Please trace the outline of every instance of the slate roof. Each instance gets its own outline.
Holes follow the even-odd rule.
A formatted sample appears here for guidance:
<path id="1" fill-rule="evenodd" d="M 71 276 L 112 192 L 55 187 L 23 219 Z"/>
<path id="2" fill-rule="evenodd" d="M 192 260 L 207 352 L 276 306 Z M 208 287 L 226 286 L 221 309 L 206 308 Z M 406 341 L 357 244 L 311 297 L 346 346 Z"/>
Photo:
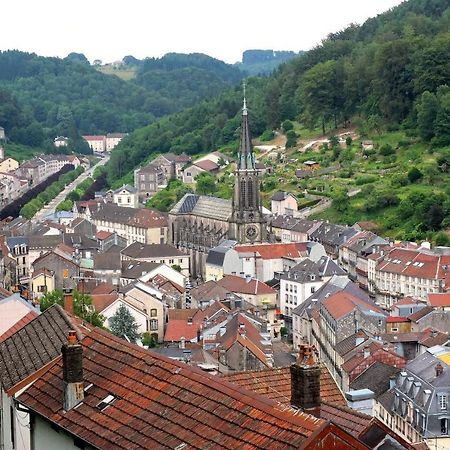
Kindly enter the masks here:
<path id="1" fill-rule="evenodd" d="M 127 260 L 129 261 L 122 261 L 122 270 L 121 274 L 122 278 L 133 279 L 137 279 L 145 274 L 150 272 L 157 267 L 162 264 L 143 261 Z"/>
<path id="2" fill-rule="evenodd" d="M 191 214 L 207 218 L 212 218 L 217 220 L 226 221 L 232 216 L 232 204 L 231 200 L 218 198 L 217 197 L 203 196 L 188 193 L 174 206 L 170 212 L 170 214 Z"/>
<path id="3" fill-rule="evenodd" d="M 183 257 L 187 257 L 186 253 L 182 252 L 175 247 L 169 244 L 145 244 L 137 242 L 134 242 L 128 246 L 121 251 L 121 254 L 133 259 L 163 258 L 164 257 L 177 257 L 181 256 Z"/>
<path id="4" fill-rule="evenodd" d="M 206 263 L 211 265 L 222 266 L 223 264 L 226 253 L 236 245 L 237 241 L 231 240 L 225 240 L 215 247 L 209 250 L 206 261 Z"/>
<path id="5" fill-rule="evenodd" d="M 254 371 L 246 371 L 223 376 L 225 379 L 243 388 L 250 390 L 286 405 L 290 405 L 291 395 L 291 378 L 290 367 L 284 367 L 282 368 L 273 368 Z M 346 406 L 347 403 L 342 393 L 333 379 L 325 365 L 321 365 L 320 390 L 320 394 L 322 401 L 332 402 L 337 405 Z"/>
<path id="6" fill-rule="evenodd" d="M 123 186 L 119 188 L 114 191 L 113 190 L 113 194 L 119 194 L 123 191 L 125 190 L 127 192 L 133 194 L 137 192 L 137 189 L 134 187 L 127 184 L 128 185 L 123 185 Z"/>
<path id="7" fill-rule="evenodd" d="M 177 448 L 275 448 L 280 449 L 297 448 L 308 443 L 308 438 L 314 439 L 313 433 L 327 427 L 328 423 L 297 411 L 281 407 L 275 402 L 240 388 L 220 378 L 205 373 L 197 369 L 128 343 L 103 330 L 96 329 L 82 341 L 84 356 L 84 374 L 85 384 L 92 384 L 81 404 L 68 412 L 62 410 L 62 365 L 61 358 L 54 366 L 19 397 L 19 401 L 27 407 L 50 420 L 96 448 L 120 449 Z M 114 399 L 107 408 L 102 410 L 97 407 L 107 395 L 113 395 Z"/>
<path id="8" fill-rule="evenodd" d="M 283 201 L 290 195 L 295 198 L 295 197 L 293 194 L 285 192 L 277 191 L 279 192 L 274 193 L 271 198 L 272 201 Z"/>
<path id="9" fill-rule="evenodd" d="M 59 356 L 61 351 L 61 345 L 67 341 L 68 330 L 77 330 L 78 337 L 81 338 L 82 336 L 78 328 L 62 308 L 58 305 L 54 305 L 41 314 L 17 332 L 0 344 L 0 376 L 2 384 L 5 390 L 9 390 L 21 381 L 25 379 Z"/>
<path id="10" fill-rule="evenodd" d="M 8 338 L 22 328 L 33 320 L 38 316 L 38 312 L 30 311 L 18 321 L 11 327 L 3 333 L 0 337 L 0 342 L 2 342 Z"/>
<path id="11" fill-rule="evenodd" d="M 395 376 L 402 369 L 377 361 L 369 367 L 352 381 L 350 383 L 350 388 L 353 390 L 357 390 L 367 388 L 375 393 L 375 398 L 377 398 L 389 389 L 391 376 Z"/>

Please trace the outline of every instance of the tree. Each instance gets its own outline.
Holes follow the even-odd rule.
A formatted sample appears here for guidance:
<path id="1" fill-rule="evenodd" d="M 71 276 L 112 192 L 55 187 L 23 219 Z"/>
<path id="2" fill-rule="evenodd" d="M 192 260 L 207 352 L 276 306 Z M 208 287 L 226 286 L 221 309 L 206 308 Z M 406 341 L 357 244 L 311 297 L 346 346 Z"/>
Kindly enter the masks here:
<path id="1" fill-rule="evenodd" d="M 73 307 L 75 315 L 87 321 L 95 326 L 102 327 L 105 319 L 104 317 L 96 311 L 92 303 L 92 298 L 90 295 L 81 293 L 75 289 L 73 292 Z M 40 299 L 40 305 L 41 311 L 45 311 L 46 309 L 54 304 L 58 304 L 63 307 L 64 305 L 64 294 L 62 290 L 56 289 L 54 291 L 48 292 Z"/>
<path id="2" fill-rule="evenodd" d="M 434 241 L 436 246 L 448 246 L 450 243 L 450 239 L 447 233 L 443 231 L 436 233 L 436 235 L 434 237 Z"/>
<path id="3" fill-rule="evenodd" d="M 419 135 L 423 140 L 428 141 L 432 139 L 435 135 L 434 126 L 439 106 L 438 100 L 435 95 L 427 91 L 422 94 L 421 99 L 417 106 L 417 130 Z"/>
<path id="4" fill-rule="evenodd" d="M 339 212 L 344 212 L 348 209 L 349 199 L 345 190 L 339 190 L 335 195 L 332 201 L 332 206 Z"/>
<path id="5" fill-rule="evenodd" d="M 415 167 L 414 167 L 409 170 L 408 175 L 407 175 L 410 182 L 411 183 L 413 183 L 417 181 L 423 177 L 423 175 L 421 171 Z"/>
<path id="6" fill-rule="evenodd" d="M 157 346 L 157 342 L 151 333 L 147 332 L 144 332 L 142 335 L 142 344 L 147 347 L 152 348 L 158 347 Z"/>
<path id="7" fill-rule="evenodd" d="M 207 172 L 203 172 L 195 177 L 196 183 L 196 193 L 202 195 L 207 195 L 212 194 L 217 191 L 216 181 L 214 176 Z"/>
<path id="8" fill-rule="evenodd" d="M 135 343 L 139 337 L 138 328 L 139 327 L 135 319 L 129 310 L 124 303 L 121 303 L 115 314 L 108 320 L 109 324 L 109 327 L 113 334 L 123 339 L 127 339 L 132 342 Z"/>

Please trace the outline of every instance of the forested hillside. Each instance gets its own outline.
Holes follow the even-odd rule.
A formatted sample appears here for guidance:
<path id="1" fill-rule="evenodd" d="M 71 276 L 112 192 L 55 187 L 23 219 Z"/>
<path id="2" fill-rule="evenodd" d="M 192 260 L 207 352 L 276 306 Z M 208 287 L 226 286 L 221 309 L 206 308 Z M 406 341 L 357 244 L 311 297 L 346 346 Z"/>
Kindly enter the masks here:
<path id="1" fill-rule="evenodd" d="M 76 140 L 80 135 L 113 132 L 129 132 L 152 122 L 157 118 L 190 106 L 204 98 L 215 96 L 226 87 L 239 82 L 241 75 L 236 68 L 204 55 L 185 55 L 171 54 L 159 59 L 147 59 L 139 63 L 138 75 L 135 80 L 127 81 L 101 73 L 89 64 L 84 55 L 73 53 L 63 59 L 42 57 L 32 54 L 16 51 L 0 52 L 0 95 L 5 101 L 0 103 L 0 125 L 4 127 L 11 141 L 31 146 L 50 146 L 49 140 L 58 135 L 64 135 Z"/>
<path id="2" fill-rule="evenodd" d="M 341 154 L 336 147 L 317 156 L 325 166 L 337 160 L 345 170 L 341 171 L 343 181 L 337 185 L 351 187 L 353 177 L 364 177 L 365 164 L 355 164 L 354 158 L 370 159 L 371 180 L 361 194 L 355 196 L 347 207 L 341 208 L 346 193 L 335 189 L 334 181 L 330 183 L 328 195 L 341 199 L 339 214 L 329 217 L 349 222 L 370 216 L 370 220 L 381 216 L 390 208 L 391 218 L 400 217 L 396 211 L 404 199 L 403 211 L 409 209 L 405 205 L 415 198 L 423 203 L 414 216 L 408 217 L 403 213 L 403 224 L 410 220 L 411 238 L 423 238 L 428 231 L 436 231 L 448 225 L 443 219 L 450 211 L 450 191 L 446 188 L 450 162 L 450 27 L 450 8 L 447 0 L 411 0 L 359 26 L 354 25 L 330 35 L 318 46 L 300 57 L 286 63 L 271 77 L 249 79 L 247 95 L 254 137 L 266 130 L 279 129 L 287 119 L 299 125 L 288 132 L 288 144 L 295 147 L 299 130 L 316 129 L 331 135 L 337 127 L 353 124 L 362 136 L 375 136 L 376 145 L 389 144 L 382 149 L 376 148 L 372 155 L 362 154 L 355 146 Z M 161 120 L 134 133 L 112 154 L 108 176 L 111 182 L 123 176 L 133 168 L 156 153 L 168 151 L 198 153 L 209 151 L 226 144 L 232 147 L 236 142 L 240 121 L 241 91 L 236 87 L 217 98 Z M 435 173 L 429 176 L 407 177 L 413 163 L 419 172 Z M 402 223 L 393 220 L 380 228 L 394 232 Z M 424 219 L 432 209 L 434 223 L 426 225 Z M 397 190 L 401 193 L 399 198 L 391 194 Z M 299 191 L 306 186 L 298 184 Z M 429 198 L 437 200 L 430 203 Z"/>

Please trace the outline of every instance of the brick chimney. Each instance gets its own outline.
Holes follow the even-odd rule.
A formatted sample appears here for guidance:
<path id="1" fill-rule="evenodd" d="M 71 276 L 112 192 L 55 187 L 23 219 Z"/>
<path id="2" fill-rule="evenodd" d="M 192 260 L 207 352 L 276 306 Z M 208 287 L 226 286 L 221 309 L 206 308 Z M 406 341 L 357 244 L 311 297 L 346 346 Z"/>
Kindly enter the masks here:
<path id="1" fill-rule="evenodd" d="M 437 377 L 439 377 L 444 372 L 444 368 L 442 364 L 439 362 L 435 367 L 436 378 Z"/>
<path id="2" fill-rule="evenodd" d="M 66 288 L 64 290 L 64 310 L 71 314 L 74 314 L 73 299 L 73 294 L 72 289 Z"/>
<path id="3" fill-rule="evenodd" d="M 78 343 L 75 331 L 71 330 L 68 335 L 68 342 L 62 346 L 63 374 L 63 405 L 64 411 L 69 411 L 84 400 L 83 372 L 83 355 L 82 346 Z"/>
<path id="4" fill-rule="evenodd" d="M 292 406 L 296 407 L 307 413 L 320 417 L 320 407 L 321 403 L 320 392 L 320 381 L 321 369 L 315 358 L 315 349 L 313 346 L 300 344 L 299 354 L 296 362 L 291 367 L 291 402 Z"/>

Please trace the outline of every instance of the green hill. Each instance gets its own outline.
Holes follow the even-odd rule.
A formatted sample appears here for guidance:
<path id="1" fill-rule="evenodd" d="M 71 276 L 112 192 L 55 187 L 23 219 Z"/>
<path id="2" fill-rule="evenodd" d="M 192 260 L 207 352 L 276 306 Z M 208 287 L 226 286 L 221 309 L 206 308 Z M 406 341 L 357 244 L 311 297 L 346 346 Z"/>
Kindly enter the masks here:
<path id="1" fill-rule="evenodd" d="M 300 57 L 287 62 L 269 78 L 253 78 L 248 81 L 248 97 L 253 135 L 258 136 L 266 130 L 278 129 L 288 121 L 301 124 L 287 130 L 288 146 L 295 149 L 300 139 L 314 135 L 309 130 L 330 134 L 338 127 L 351 124 L 355 125 L 363 138 L 370 137 L 380 144 L 373 155 L 362 155 L 356 145 L 347 151 L 329 149 L 315 155 L 325 166 L 337 160 L 341 163 L 342 173 L 330 185 L 329 195 L 338 199 L 333 203 L 337 208 L 333 217 L 337 222 L 379 217 L 390 211 L 395 218 L 402 201 L 413 191 L 422 190 L 427 198 L 435 199 L 429 204 L 424 203 L 423 212 L 412 218 L 407 231 L 404 226 L 409 220 L 404 215 L 400 222 L 381 223 L 381 228 L 399 236 L 409 231 L 419 239 L 448 225 L 438 213 L 431 223 L 426 224 L 427 213 L 439 203 L 443 205 L 442 214 L 447 216 L 446 161 L 450 139 L 450 93 L 450 71 L 447 64 L 450 59 L 450 10 L 447 0 L 411 0 L 360 25 L 354 25 L 330 35 L 318 46 Z M 241 95 L 240 89 L 233 89 L 199 105 L 163 119 L 134 133 L 112 154 L 109 175 L 111 182 L 125 175 L 134 167 L 158 152 L 173 151 L 195 154 L 226 146 L 233 152 L 239 134 Z M 343 191 L 355 183 L 363 187 L 366 174 L 376 183 L 349 201 Z M 412 181 L 407 174 L 414 165 L 424 175 Z M 299 160 L 279 169 L 285 172 L 300 167 L 301 158 L 291 158 Z M 432 187 L 424 188 L 430 181 L 426 166 L 436 171 Z M 302 190 L 303 184 L 292 178 L 288 188 Z M 382 149 L 384 136 L 390 141 L 392 149 Z M 398 199 L 384 195 L 398 192 Z M 400 133 L 394 138 L 389 133 L 396 130 Z M 348 208 L 339 207 L 339 200 Z"/>

